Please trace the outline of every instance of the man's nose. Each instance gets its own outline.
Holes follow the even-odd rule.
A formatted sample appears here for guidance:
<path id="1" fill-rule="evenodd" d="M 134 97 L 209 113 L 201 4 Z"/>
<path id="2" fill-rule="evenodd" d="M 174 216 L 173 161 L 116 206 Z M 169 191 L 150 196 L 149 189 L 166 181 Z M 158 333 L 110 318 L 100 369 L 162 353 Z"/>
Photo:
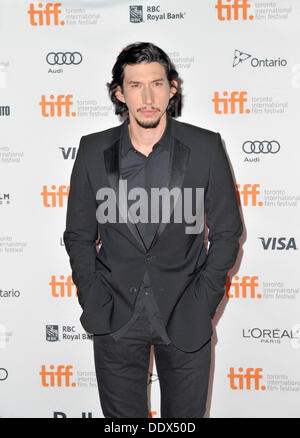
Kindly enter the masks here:
<path id="1" fill-rule="evenodd" d="M 154 103 L 153 102 L 153 89 L 152 91 L 150 87 L 145 87 L 143 91 L 143 103 L 148 104 Z"/>

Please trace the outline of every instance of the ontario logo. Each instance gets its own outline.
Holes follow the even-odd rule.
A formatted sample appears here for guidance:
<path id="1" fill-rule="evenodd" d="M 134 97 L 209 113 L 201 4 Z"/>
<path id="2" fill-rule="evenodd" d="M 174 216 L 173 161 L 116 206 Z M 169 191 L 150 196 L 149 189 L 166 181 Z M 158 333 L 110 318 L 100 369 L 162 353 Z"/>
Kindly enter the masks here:
<path id="1" fill-rule="evenodd" d="M 10 106 L 6 105 L 1 105 L 0 108 L 0 116 L 10 116 L 11 112 L 10 110 Z"/>
<path id="2" fill-rule="evenodd" d="M 248 60 L 250 60 L 248 64 L 252 67 L 256 68 L 259 67 L 259 68 L 264 67 L 286 67 L 287 65 L 287 60 L 279 57 L 276 59 L 264 58 L 260 59 L 240 50 L 236 49 L 234 50 L 233 61 L 233 67 L 235 67 L 243 63 Z"/>

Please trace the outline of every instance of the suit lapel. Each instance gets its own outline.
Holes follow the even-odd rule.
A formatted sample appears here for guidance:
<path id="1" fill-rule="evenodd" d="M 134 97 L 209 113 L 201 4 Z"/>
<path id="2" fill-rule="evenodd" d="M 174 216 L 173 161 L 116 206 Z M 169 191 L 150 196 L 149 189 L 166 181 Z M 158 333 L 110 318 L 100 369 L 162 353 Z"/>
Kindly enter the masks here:
<path id="1" fill-rule="evenodd" d="M 116 196 L 116 202 L 119 213 L 121 215 L 119 204 L 119 190 L 120 168 L 119 164 L 120 160 L 120 150 L 121 142 L 119 138 L 108 148 L 104 152 L 104 158 L 107 175 L 110 184 L 113 189 Z M 138 231 L 136 224 L 130 221 L 125 217 L 122 216 L 124 221 L 135 238 L 141 248 L 146 252 L 146 248 L 142 239 Z"/>
<path id="2" fill-rule="evenodd" d="M 171 146 L 170 163 L 170 167 L 168 185 L 169 191 L 176 187 L 181 188 L 182 186 L 189 158 L 190 149 L 173 136 L 173 143 Z M 111 146 L 104 150 L 104 159 L 108 180 L 116 195 L 117 208 L 120 215 L 119 200 L 120 158 L 121 138 L 118 138 Z M 159 222 L 156 232 L 149 249 L 147 249 L 135 223 L 122 216 L 127 226 L 141 248 L 146 252 L 150 250 L 161 236 L 166 226 L 170 222 Z M 174 209 L 174 203 L 171 203 L 170 218 Z"/>

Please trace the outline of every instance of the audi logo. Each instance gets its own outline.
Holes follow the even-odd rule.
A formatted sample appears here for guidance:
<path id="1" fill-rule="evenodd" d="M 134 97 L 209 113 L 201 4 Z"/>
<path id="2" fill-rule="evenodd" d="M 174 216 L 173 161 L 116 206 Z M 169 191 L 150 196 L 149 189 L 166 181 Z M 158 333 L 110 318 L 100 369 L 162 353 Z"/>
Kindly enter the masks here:
<path id="1" fill-rule="evenodd" d="M 278 142 L 274 140 L 272 141 L 247 141 L 243 143 L 242 148 L 245 153 L 249 154 L 253 153 L 257 154 L 262 153 L 266 154 L 269 153 L 276 153 L 280 150 L 280 146 Z"/>
<path id="2" fill-rule="evenodd" d="M 0 368 L 0 380 L 6 380 L 8 376 L 8 373 L 6 369 L 4 368 Z"/>
<path id="3" fill-rule="evenodd" d="M 77 65 L 81 63 L 82 61 L 82 56 L 79 52 L 75 52 L 71 53 L 72 52 L 68 52 L 62 53 L 64 52 L 60 52 L 54 53 L 56 52 L 49 52 L 46 58 L 47 63 L 51 65 L 70 65 L 72 64 Z"/>

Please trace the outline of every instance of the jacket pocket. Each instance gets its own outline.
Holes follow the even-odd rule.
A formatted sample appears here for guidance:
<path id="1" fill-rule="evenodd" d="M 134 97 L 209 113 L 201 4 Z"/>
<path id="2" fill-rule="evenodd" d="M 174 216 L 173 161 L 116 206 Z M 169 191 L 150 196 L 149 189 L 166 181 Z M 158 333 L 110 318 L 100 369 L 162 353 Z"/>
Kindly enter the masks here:
<path id="1" fill-rule="evenodd" d="M 202 275 L 200 275 L 200 276 L 196 283 L 195 288 L 195 294 L 197 299 L 200 299 L 200 295 L 203 295 L 205 301 L 207 305 L 207 308 L 211 317 L 212 317 L 212 314 L 210 306 L 208 297 L 207 288 L 204 276 Z"/>

